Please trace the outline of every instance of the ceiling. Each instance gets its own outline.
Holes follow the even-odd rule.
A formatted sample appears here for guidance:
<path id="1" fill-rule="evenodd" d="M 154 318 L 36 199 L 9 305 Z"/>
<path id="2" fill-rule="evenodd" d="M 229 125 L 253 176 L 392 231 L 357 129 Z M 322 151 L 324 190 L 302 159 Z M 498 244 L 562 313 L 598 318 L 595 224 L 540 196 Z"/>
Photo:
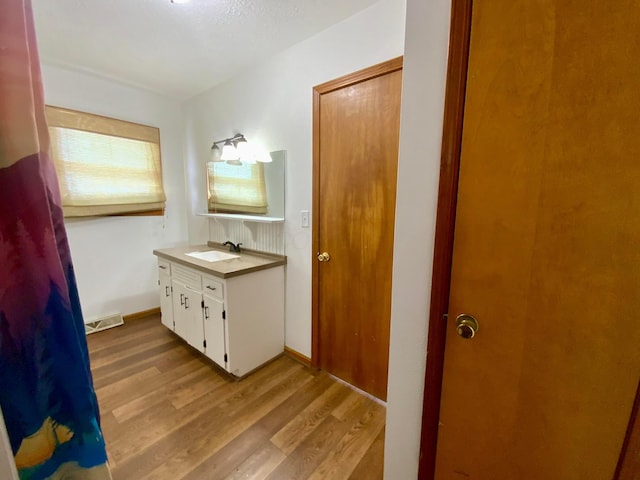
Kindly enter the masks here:
<path id="1" fill-rule="evenodd" d="M 188 98 L 216 85 L 269 56 L 311 36 L 373 4 L 379 0 L 193 0 L 185 4 L 172 3 L 168 0 L 32 0 L 40 55 L 42 62 L 88 71 L 111 79 L 183 99 Z"/>

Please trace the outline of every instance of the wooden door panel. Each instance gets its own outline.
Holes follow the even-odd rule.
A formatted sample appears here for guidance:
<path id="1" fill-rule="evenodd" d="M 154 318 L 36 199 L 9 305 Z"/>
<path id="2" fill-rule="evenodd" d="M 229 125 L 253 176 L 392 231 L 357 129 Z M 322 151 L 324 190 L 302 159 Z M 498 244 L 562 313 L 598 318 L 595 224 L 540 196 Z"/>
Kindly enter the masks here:
<path id="1" fill-rule="evenodd" d="M 461 160 L 448 328 L 437 457 L 436 478 L 600 479 L 612 477 L 628 423 L 640 371 L 640 329 L 637 322 L 623 328 L 619 322 L 635 317 L 640 307 L 640 249 L 635 247 L 640 236 L 640 190 L 638 119 L 640 65 L 631 54 L 640 47 L 639 16 L 631 2 L 611 2 L 499 1 L 474 3 Z M 461 312 L 474 314 L 481 324 L 477 337 L 468 342 L 455 335 L 454 317 Z"/>
<path id="2" fill-rule="evenodd" d="M 508 463 L 508 456 L 495 452 L 505 452 L 512 443 L 518 400 L 517 390 L 521 365 L 518 358 L 522 351 L 524 311 L 531 265 L 530 251 L 535 237 L 535 215 L 542 165 L 528 158 L 541 158 L 545 149 L 543 131 L 531 129 L 533 125 L 545 123 L 550 86 L 543 80 L 551 73 L 550 46 L 541 45 L 536 54 L 519 47 L 521 30 L 501 28 L 503 39 L 495 37 L 492 27 L 475 23 L 472 29 L 472 48 L 475 43 L 492 45 L 470 58 L 468 76 L 476 80 L 467 97 L 464 121 L 454 253 L 450 313 L 474 313 L 480 323 L 479 335 L 470 342 L 452 337 L 456 333 L 449 328 L 442 398 L 460 395 L 469 402 L 468 409 L 458 413 L 459 403 L 444 401 L 441 407 L 441 420 L 458 414 L 465 417 L 479 411 L 475 421 L 464 425 L 464 436 L 478 440 L 492 431 L 492 441 L 475 446 L 472 456 L 460 455 L 458 439 L 440 434 L 438 440 L 438 475 L 453 468 L 467 473 L 480 465 L 477 456 L 490 463 L 482 468 L 491 469 L 491 463 Z M 524 54 L 537 75 L 516 74 L 516 62 Z M 484 6 L 487 16 L 498 15 L 505 7 L 497 3 Z M 482 161 L 465 161 L 467 152 L 492 152 L 482 157 Z M 505 18 L 505 25 L 513 25 L 521 10 L 511 9 L 511 18 Z M 531 22 L 524 29 L 538 30 L 548 28 L 543 22 Z M 484 391 L 501 393 L 495 398 L 486 398 L 477 394 Z M 519 272 L 520 281 L 514 281 L 513 272 Z M 526 18 L 533 6 L 521 12 Z M 461 372 L 449 379 L 450 370 Z M 480 71 L 492 73 L 479 76 Z"/>
<path id="3" fill-rule="evenodd" d="M 391 283 L 401 80 L 401 70 L 395 71 L 324 93 L 319 100 L 319 203 L 317 229 L 319 252 L 329 252 L 331 259 L 318 265 L 319 367 L 380 398 L 386 398 Z"/>

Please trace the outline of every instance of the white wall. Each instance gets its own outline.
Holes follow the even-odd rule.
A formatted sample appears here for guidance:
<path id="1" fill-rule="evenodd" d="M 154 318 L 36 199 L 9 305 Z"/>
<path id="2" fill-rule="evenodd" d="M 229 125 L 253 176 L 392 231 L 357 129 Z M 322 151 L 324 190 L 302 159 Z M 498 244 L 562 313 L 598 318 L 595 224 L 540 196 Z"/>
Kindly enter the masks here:
<path id="1" fill-rule="evenodd" d="M 287 265 L 286 314 L 286 345 L 308 357 L 311 353 L 311 228 L 300 228 L 300 210 L 312 210 L 312 86 L 395 57 L 402 55 L 404 38 L 405 0 L 382 0 L 370 8 L 284 51 L 229 81 L 188 101 L 186 106 L 187 126 L 187 174 L 190 198 L 189 235 L 191 243 L 201 243 L 207 240 L 207 220 L 193 215 L 206 210 L 204 167 L 212 141 L 227 137 L 240 131 L 251 141 L 259 141 L 269 150 L 286 150 L 287 165 L 286 178 L 285 234 Z"/>
<path id="2" fill-rule="evenodd" d="M 395 236 L 387 418 L 385 444 L 385 479 L 417 479 L 426 353 L 426 343 L 433 257 L 434 233 L 441 145 L 449 28 L 450 0 L 408 0 L 404 65 Z"/>
<path id="3" fill-rule="evenodd" d="M 152 250 L 187 243 L 187 232 L 183 154 L 184 136 L 184 118 L 180 102 L 146 91 L 137 89 L 84 73 L 42 64 L 46 103 L 149 125 L 160 128 L 163 178 L 167 199 L 165 215 L 152 217 L 111 217 L 67 220 L 66 224 L 74 266 L 76 271 L 82 307 L 86 321 L 111 313 L 120 312 L 124 314 L 133 313 L 157 307 L 159 303 L 155 262 Z"/>

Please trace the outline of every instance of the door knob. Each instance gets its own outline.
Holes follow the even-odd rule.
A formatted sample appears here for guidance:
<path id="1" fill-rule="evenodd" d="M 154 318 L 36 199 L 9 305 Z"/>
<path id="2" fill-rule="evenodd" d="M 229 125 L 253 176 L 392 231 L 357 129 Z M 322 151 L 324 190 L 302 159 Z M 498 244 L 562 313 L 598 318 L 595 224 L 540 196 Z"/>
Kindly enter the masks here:
<path id="1" fill-rule="evenodd" d="M 456 328 L 458 335 L 465 339 L 473 339 L 479 329 L 479 324 L 475 317 L 467 314 L 461 314 L 456 317 Z"/>
<path id="2" fill-rule="evenodd" d="M 318 261 L 323 262 L 328 262 L 330 259 L 331 258 L 328 252 L 322 252 L 324 253 L 320 253 L 317 255 Z"/>

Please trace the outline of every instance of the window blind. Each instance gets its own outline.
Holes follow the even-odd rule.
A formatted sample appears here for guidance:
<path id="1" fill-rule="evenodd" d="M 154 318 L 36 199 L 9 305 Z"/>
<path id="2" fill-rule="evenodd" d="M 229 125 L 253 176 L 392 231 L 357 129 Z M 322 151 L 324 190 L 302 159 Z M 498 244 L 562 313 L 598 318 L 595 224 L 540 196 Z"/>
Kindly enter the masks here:
<path id="1" fill-rule="evenodd" d="M 47 106 L 46 111 L 51 141 L 51 153 L 58 176 L 61 192 L 65 217 L 123 214 L 164 209 L 166 199 L 162 182 L 159 129 L 125 121 L 57 107 Z"/>
<path id="2" fill-rule="evenodd" d="M 267 214 L 267 198 L 264 172 L 262 163 L 250 164 L 245 163 L 237 165 L 221 162 L 209 162 L 207 166 L 208 188 L 208 206 L 209 212 L 217 212 L 263 214 Z"/>

